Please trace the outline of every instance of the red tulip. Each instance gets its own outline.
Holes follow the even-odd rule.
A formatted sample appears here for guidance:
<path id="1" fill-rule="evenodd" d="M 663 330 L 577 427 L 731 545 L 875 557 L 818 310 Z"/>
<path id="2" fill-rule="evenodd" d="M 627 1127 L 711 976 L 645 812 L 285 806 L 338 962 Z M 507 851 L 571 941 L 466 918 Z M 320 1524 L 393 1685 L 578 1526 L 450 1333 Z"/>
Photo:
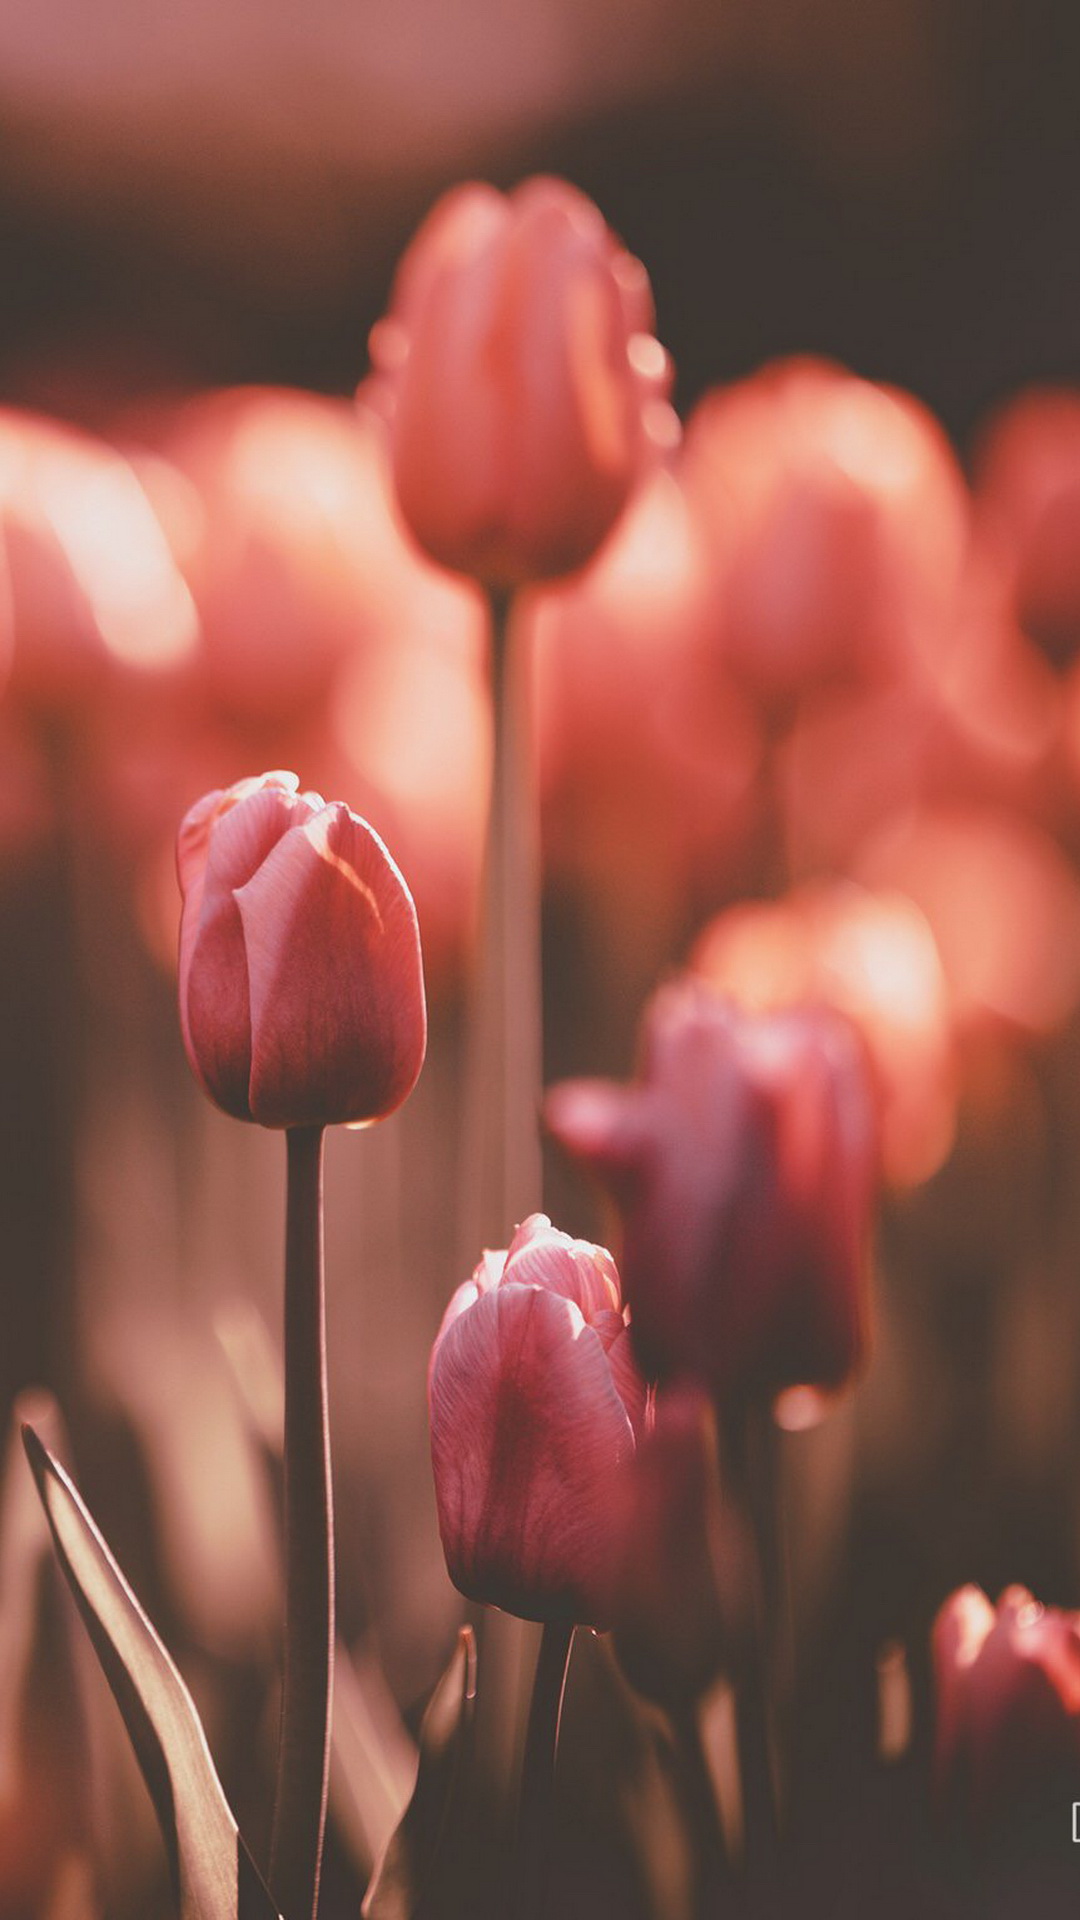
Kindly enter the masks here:
<path id="1" fill-rule="evenodd" d="M 646 1013 L 642 1071 L 637 1084 L 567 1083 L 548 1096 L 547 1121 L 556 1139 L 598 1178 L 616 1202 L 622 1221 L 621 1259 L 637 1351 L 647 1376 L 700 1378 L 723 1398 L 774 1394 L 794 1386 L 831 1390 L 842 1386 L 862 1357 L 866 1336 L 867 1251 L 877 1149 L 866 1058 L 853 1025 L 828 1009 L 803 1009 L 758 1016 L 745 1014 L 699 983 L 686 980 L 662 988 Z"/>
<path id="2" fill-rule="evenodd" d="M 391 314 L 372 333 L 371 352 L 389 413 L 394 473 L 404 516 L 422 546 L 443 564 L 503 587 L 568 573 L 588 561 L 613 526 L 658 447 L 675 443 L 678 428 L 666 400 L 670 377 L 668 358 L 654 336 L 650 289 L 643 267 L 623 250 L 592 203 L 563 181 L 537 177 L 506 197 L 481 184 L 461 186 L 441 200 L 419 231 L 397 271 Z"/>
<path id="3" fill-rule="evenodd" d="M 441 1537 L 451 1577 L 464 1595 L 531 1619 L 606 1625 L 615 1530 L 612 1494 L 645 1426 L 646 1391 L 633 1362 L 617 1269 L 607 1250 L 556 1231 L 545 1215 L 535 1214 L 519 1227 L 507 1251 L 486 1252 L 472 1277 L 452 1296 L 432 1351 L 428 1384 L 433 1466 Z"/>
<path id="4" fill-rule="evenodd" d="M 653 1423 L 619 1489 L 619 1544 L 612 1567 L 612 1613 L 616 1651 L 628 1676 L 639 1691 L 676 1710 L 702 1695 L 746 1643 L 755 1595 L 755 1574 L 747 1526 L 722 1482 L 718 1464 L 716 1422 L 706 1394 L 692 1382 L 684 1382 L 656 1396 Z"/>
<path id="5" fill-rule="evenodd" d="M 926 1180 L 945 1160 L 955 1137 L 958 1090 L 951 1001 L 943 967 L 930 925 L 913 901 L 898 893 L 869 891 L 847 880 L 796 889 L 780 900 L 741 902 L 715 917 L 696 944 L 690 965 L 709 984 L 752 1011 L 764 1012 L 811 1002 L 834 1007 L 855 1023 L 866 1045 L 879 1108 L 883 1169 L 890 1182 L 903 1188 Z"/>
<path id="6" fill-rule="evenodd" d="M 1008 1588 L 994 1608 L 979 1587 L 968 1586 L 955 1592 L 940 1609 L 932 1633 L 937 1696 L 935 1784 L 943 1809 L 974 1825 L 1006 1815 L 1050 1777 L 1067 1772 L 1080 1780 L 1080 1615 L 1042 1606 L 1022 1587 Z"/>
<path id="7" fill-rule="evenodd" d="M 1016 613 L 1025 631 L 1060 665 L 1072 661 L 1080 648 L 1080 390 L 1034 388 L 1009 404 L 993 423 L 981 450 L 976 498 L 982 531 L 1005 567 Z"/>
<path id="8" fill-rule="evenodd" d="M 341 803 L 325 804 L 317 794 L 299 793 L 296 775 L 273 773 L 207 795 L 186 814 L 178 838 L 178 866 L 183 902 L 180 937 L 180 1003 L 183 1034 L 191 1066 L 209 1095 L 228 1113 L 272 1128 L 366 1122 L 384 1117 L 402 1102 L 415 1084 L 425 1051 L 426 1017 L 419 938 L 414 906 L 401 875 L 375 832 Z"/>
<path id="9" fill-rule="evenodd" d="M 770 365 L 749 379 L 705 396 L 688 426 L 683 469 L 686 487 L 699 507 L 716 560 L 720 618 L 727 656 L 734 667 L 763 698 L 783 701 L 833 679 L 880 680 L 937 655 L 962 576 L 968 541 L 968 502 L 961 471 L 938 424 L 910 395 L 862 380 L 827 362 L 798 358 Z"/>

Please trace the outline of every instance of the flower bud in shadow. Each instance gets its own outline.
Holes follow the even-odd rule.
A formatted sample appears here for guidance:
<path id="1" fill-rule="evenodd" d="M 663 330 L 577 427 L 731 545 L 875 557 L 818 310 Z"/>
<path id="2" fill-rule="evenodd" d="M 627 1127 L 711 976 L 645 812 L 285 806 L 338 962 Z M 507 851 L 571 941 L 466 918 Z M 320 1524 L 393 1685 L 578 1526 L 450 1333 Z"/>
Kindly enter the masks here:
<path id="1" fill-rule="evenodd" d="M 618 1490 L 620 1537 L 612 1568 L 614 1640 L 621 1665 L 637 1690 L 678 1714 L 694 1705 L 723 1671 L 737 1665 L 748 1634 L 756 1592 L 753 1553 L 746 1523 L 720 1477 L 715 1417 L 705 1392 L 686 1381 L 656 1395 L 653 1422 Z"/>
<path id="2" fill-rule="evenodd" d="M 646 1425 L 646 1390 L 633 1361 L 617 1270 L 608 1251 L 559 1232 L 538 1213 L 520 1225 L 507 1251 L 486 1252 L 471 1279 L 457 1290 L 447 1309 L 430 1358 L 428 1386 L 433 1468 L 440 1530 L 450 1576 L 465 1596 L 535 1620 L 607 1626 L 612 1556 L 616 1540 L 615 1489 Z"/>
<path id="3" fill-rule="evenodd" d="M 955 1592 L 943 1605 L 934 1624 L 932 1642 L 937 1698 L 934 1765 L 935 1794 L 942 1814 L 962 1828 L 977 1831 L 1031 1807 L 1060 1781 L 1080 1782 L 1080 1615 L 1042 1606 L 1021 1586 L 1003 1592 L 995 1609 L 980 1589 L 970 1585 Z M 1080 1796 L 1080 1784 L 1073 1784 L 1072 1798 Z"/>
<path id="4" fill-rule="evenodd" d="M 507 197 L 480 183 L 458 187 L 439 201 L 408 249 L 398 270 L 390 313 L 373 331 L 370 351 L 389 423 L 394 474 L 404 517 L 420 544 L 440 563 L 502 588 L 568 573 L 588 561 L 610 531 L 648 464 L 679 437 L 675 416 L 666 402 L 671 368 L 655 336 L 649 282 L 642 265 L 625 252 L 591 201 L 563 181 L 535 177 Z"/>
<path id="5" fill-rule="evenodd" d="M 684 979 L 660 989 L 646 1012 L 641 1076 L 629 1087 L 605 1082 L 566 1083 L 549 1094 L 545 1115 L 554 1138 L 599 1180 L 616 1203 L 622 1222 L 621 1261 L 638 1356 L 647 1376 L 670 1380 L 684 1374 L 704 1382 L 723 1402 L 774 1396 L 791 1387 L 833 1392 L 845 1384 L 863 1356 L 866 1342 L 869 1236 L 878 1152 L 867 1061 L 854 1026 L 830 1009 L 803 1008 L 766 1015 L 745 1014 L 698 982 Z"/>
<path id="6" fill-rule="evenodd" d="M 229 1114 L 274 1128 L 366 1122 L 383 1118 L 404 1101 L 418 1077 L 426 1044 L 426 1013 L 417 919 L 408 888 L 377 834 L 342 803 L 325 804 L 317 794 L 299 792 L 295 774 L 271 773 L 210 793 L 190 809 L 180 828 L 177 855 L 183 904 L 180 935 L 179 991 L 182 1030 L 191 1067 L 211 1098 Z"/>

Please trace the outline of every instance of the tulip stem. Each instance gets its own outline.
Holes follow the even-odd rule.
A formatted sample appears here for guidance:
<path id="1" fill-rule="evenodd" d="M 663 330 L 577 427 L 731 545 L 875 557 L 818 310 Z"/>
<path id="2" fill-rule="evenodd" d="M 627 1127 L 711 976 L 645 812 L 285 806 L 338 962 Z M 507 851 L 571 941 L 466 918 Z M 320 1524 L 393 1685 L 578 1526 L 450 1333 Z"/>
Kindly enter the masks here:
<path id="1" fill-rule="evenodd" d="M 573 1625 L 551 1621 L 544 1626 L 536 1668 L 523 1764 L 515 1873 L 515 1898 L 512 1910 L 513 1920 L 541 1920 L 546 1910 L 553 1818 L 556 1758 L 562 1707 L 574 1631 Z"/>
<path id="2" fill-rule="evenodd" d="M 750 1891 L 767 1905 L 779 1871 L 779 1827 L 772 1747 L 773 1704 L 769 1682 L 769 1662 L 776 1649 L 778 1610 L 777 1495 L 776 1434 L 768 1408 L 746 1407 L 730 1433 L 732 1461 L 741 1481 L 755 1537 L 762 1585 L 761 1607 L 735 1688 L 736 1734 L 743 1802 L 744 1864 Z"/>
<path id="3" fill-rule="evenodd" d="M 322 1206 L 322 1128 L 305 1126 L 287 1132 L 288 1174 L 286 1226 L 284 1507 L 286 1582 L 284 1678 L 269 1885 L 282 1920 L 312 1920 L 316 1910 L 326 1810 L 334 1627 L 333 1522 L 327 1394 Z"/>
<path id="4" fill-rule="evenodd" d="M 523 622 L 514 620 L 511 600 L 491 595 L 494 750 L 485 865 L 481 959 L 472 1006 L 466 1139 L 470 1162 L 466 1202 L 475 1212 L 465 1223 L 465 1255 L 471 1262 L 482 1245 L 506 1245 L 514 1227 L 542 1202 L 539 1130 L 542 1042 L 539 840 L 529 693 L 529 659 Z"/>
<path id="5" fill-rule="evenodd" d="M 671 1714 L 682 1781 L 686 1813 L 694 1843 L 696 1882 L 695 1912 L 700 1920 L 714 1920 L 720 1909 L 722 1893 L 730 1879 L 725 1841 L 720 1819 L 714 1782 L 703 1744 L 699 1709 L 696 1704 L 688 1703 Z"/>

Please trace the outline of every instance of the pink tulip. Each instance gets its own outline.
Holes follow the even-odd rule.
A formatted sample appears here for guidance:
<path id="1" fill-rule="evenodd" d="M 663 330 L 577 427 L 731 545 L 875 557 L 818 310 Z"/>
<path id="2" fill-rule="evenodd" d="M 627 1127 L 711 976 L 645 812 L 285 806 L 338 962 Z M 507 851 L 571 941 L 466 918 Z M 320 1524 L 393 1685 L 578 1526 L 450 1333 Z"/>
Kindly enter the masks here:
<path id="1" fill-rule="evenodd" d="M 719 616 L 727 659 L 762 699 L 784 703 L 830 680 L 876 682 L 936 660 L 948 633 L 968 547 L 969 509 L 962 473 L 943 433 L 928 411 L 906 393 L 862 380 L 825 361 L 801 358 L 772 363 L 748 379 L 705 395 L 689 423 L 682 467 L 685 485 L 702 516 L 716 564 Z"/>
<path id="2" fill-rule="evenodd" d="M 976 497 L 981 531 L 1003 564 L 1016 614 L 1023 628 L 1059 666 L 1072 662 L 1080 649 L 1080 390 L 1068 388 L 1034 388 L 1014 399 L 993 421 L 979 454 Z"/>
<path id="3" fill-rule="evenodd" d="M 1009 1813 L 1023 1797 L 1054 1775 L 1069 1774 L 1080 1780 L 1080 1615 L 1042 1606 L 1022 1587 L 1011 1587 L 1000 1597 L 996 1611 L 980 1588 L 969 1585 L 952 1594 L 940 1610 L 932 1632 L 937 1698 L 934 1783 L 943 1809 L 974 1825 Z"/>
<path id="4" fill-rule="evenodd" d="M 189 1061 L 207 1093 L 228 1113 L 272 1128 L 371 1122 L 392 1112 L 412 1090 L 424 1059 L 426 1014 L 416 913 L 407 886 L 376 833 L 341 803 L 325 804 L 317 794 L 299 792 L 295 774 L 271 773 L 208 794 L 189 811 L 180 828 L 177 857 L 182 896 L 179 980 L 182 1030 Z"/>
<path id="5" fill-rule="evenodd" d="M 450 1577 L 466 1596 L 535 1620 L 606 1625 L 615 1534 L 613 1494 L 645 1425 L 646 1393 L 632 1358 L 617 1269 L 608 1251 L 555 1230 L 545 1215 L 534 1214 L 519 1227 L 507 1251 L 485 1253 L 473 1276 L 453 1295 L 432 1350 L 428 1385 L 433 1464 L 440 1529 Z"/>
<path id="6" fill-rule="evenodd" d="M 697 981 L 681 980 L 660 990 L 647 1010 L 641 1078 L 629 1087 L 605 1082 L 566 1083 L 548 1096 L 547 1121 L 556 1139 L 599 1179 L 616 1203 L 622 1222 L 621 1260 L 638 1356 L 648 1376 L 700 1378 L 724 1399 L 779 1393 L 794 1386 L 829 1391 L 843 1386 L 863 1356 L 866 1339 L 869 1234 L 877 1148 L 867 1060 L 854 1026 L 830 1009 L 798 1009 L 757 1016 L 745 1014 Z"/>
<path id="7" fill-rule="evenodd" d="M 536 177 L 507 197 L 479 183 L 461 186 L 439 201 L 404 256 L 395 283 L 391 312 L 374 331 L 370 349 L 390 422 L 394 473 L 404 516 L 421 545 L 442 564 L 503 587 L 568 573 L 588 561 L 614 525 L 638 480 L 661 447 L 673 445 L 679 430 L 666 398 L 671 376 L 667 355 L 654 337 L 650 290 L 643 267 L 623 250 L 590 200 L 562 181 Z"/>

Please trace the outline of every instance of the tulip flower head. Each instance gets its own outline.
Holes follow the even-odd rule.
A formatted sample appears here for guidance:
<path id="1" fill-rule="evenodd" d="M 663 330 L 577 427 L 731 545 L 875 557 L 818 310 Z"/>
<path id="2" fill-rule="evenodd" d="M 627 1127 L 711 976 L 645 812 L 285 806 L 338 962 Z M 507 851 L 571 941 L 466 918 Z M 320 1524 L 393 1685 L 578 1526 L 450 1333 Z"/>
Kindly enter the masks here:
<path id="1" fill-rule="evenodd" d="M 387 1116 L 405 1099 L 418 1078 L 426 1044 L 426 1013 L 417 917 L 403 878 L 375 832 L 345 806 L 300 790 L 295 774 L 270 773 L 206 795 L 189 810 L 179 832 L 177 859 L 182 896 L 179 977 L 181 1022 L 189 1062 L 210 1097 L 229 1114 L 273 1128 L 367 1123 Z"/>
<path id="2" fill-rule="evenodd" d="M 405 519 L 421 545 L 440 563 L 502 589 L 571 572 L 589 560 L 612 528 L 640 477 L 662 449 L 678 440 L 677 421 L 667 402 L 670 372 L 667 356 L 654 336 L 650 288 L 645 271 L 620 245 L 591 201 L 562 181 L 536 177 L 507 197 L 479 183 L 459 187 L 439 201 L 405 254 L 395 282 L 391 313 L 372 332 L 371 353 L 389 422 L 394 475 Z"/>
<path id="3" fill-rule="evenodd" d="M 937 1695 L 935 1783 L 940 1806 L 966 1824 L 977 1826 L 1008 1813 L 1049 1779 L 1069 1777 L 1080 1783 L 1080 1615 L 1042 1606 L 1021 1586 L 1004 1591 L 995 1609 L 981 1589 L 969 1585 L 951 1595 L 936 1617 L 932 1641 Z"/>
<path id="4" fill-rule="evenodd" d="M 562 1234 L 540 1213 L 520 1225 L 507 1251 L 486 1252 L 470 1280 L 459 1288 L 449 1304 L 433 1348 L 428 1377 L 432 1454 L 440 1531 L 451 1579 L 465 1595 L 533 1620 L 606 1626 L 615 1530 L 612 1495 L 645 1427 L 646 1391 L 633 1360 L 617 1269 L 607 1250 Z"/>
<path id="5" fill-rule="evenodd" d="M 844 1384 L 861 1359 L 866 1339 L 869 1229 L 877 1150 L 868 1064 L 855 1027 L 832 1010 L 803 1008 L 764 1015 L 745 1014 L 703 985 L 684 979 L 659 990 L 646 1014 L 642 1071 L 638 1083 L 568 1082 L 550 1094 L 545 1112 L 551 1133 L 609 1191 L 622 1219 L 621 1261 L 638 1357 L 649 1378 L 697 1377 L 723 1400 L 776 1395 L 794 1386 L 833 1392 Z"/>

